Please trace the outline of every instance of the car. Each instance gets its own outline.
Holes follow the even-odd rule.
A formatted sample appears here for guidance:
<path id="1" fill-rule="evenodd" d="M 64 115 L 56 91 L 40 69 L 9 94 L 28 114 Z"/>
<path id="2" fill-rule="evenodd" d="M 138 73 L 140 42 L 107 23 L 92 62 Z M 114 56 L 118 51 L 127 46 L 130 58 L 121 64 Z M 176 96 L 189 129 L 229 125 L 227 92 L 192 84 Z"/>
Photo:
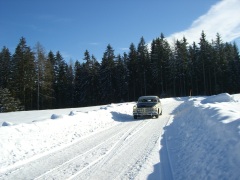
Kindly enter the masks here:
<path id="1" fill-rule="evenodd" d="M 149 116 L 152 118 L 154 117 L 158 118 L 160 114 L 161 116 L 162 114 L 162 108 L 160 98 L 157 96 L 140 96 L 138 100 L 136 105 L 133 106 L 133 115 L 134 119 L 137 119 L 138 117 Z"/>

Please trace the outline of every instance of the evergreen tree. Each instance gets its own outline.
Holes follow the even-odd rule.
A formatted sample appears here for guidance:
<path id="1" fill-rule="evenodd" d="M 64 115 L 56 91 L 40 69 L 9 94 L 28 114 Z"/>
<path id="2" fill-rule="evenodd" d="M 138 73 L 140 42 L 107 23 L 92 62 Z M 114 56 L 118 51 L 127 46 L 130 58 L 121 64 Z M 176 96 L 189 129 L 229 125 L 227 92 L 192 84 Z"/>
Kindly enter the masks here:
<path id="1" fill-rule="evenodd" d="M 172 55 L 169 62 L 170 73 L 169 74 L 169 81 L 171 85 L 171 94 L 174 96 L 179 96 L 178 89 L 178 74 L 179 68 L 178 64 L 177 47 L 177 42 L 175 42 L 174 45 L 174 49 L 172 53 Z"/>
<path id="2" fill-rule="evenodd" d="M 206 34 L 202 31 L 198 45 L 194 41 L 192 45 L 188 45 L 187 39 L 175 40 L 174 47 L 170 47 L 163 34 L 151 42 L 151 52 L 142 36 L 137 47 L 131 42 L 128 54 L 119 55 L 115 57 L 113 49 L 109 43 L 103 55 L 102 61 L 98 62 L 95 57 L 86 50 L 84 54 L 84 61 L 81 65 L 77 60 L 74 66 L 65 62 L 59 51 L 54 55 L 51 50 L 46 57 L 44 49 L 39 42 L 35 47 L 35 53 L 26 44 L 25 38 L 21 38 L 12 56 L 8 49 L 4 46 L 0 52 L 0 85 L 2 98 L 0 103 L 1 111 L 8 111 L 19 110 L 23 107 L 27 110 L 36 109 L 57 108 L 87 106 L 118 102 L 123 100 L 134 101 L 140 96 L 153 94 L 163 96 L 209 95 L 225 92 L 232 93 L 239 93 L 240 81 L 240 58 L 238 49 L 236 43 L 224 43 L 219 33 L 216 34 L 216 39 L 209 43 L 206 38 Z"/>
<path id="3" fill-rule="evenodd" d="M 142 36 L 138 45 L 137 52 L 137 81 L 139 89 L 138 96 L 145 95 L 147 95 L 148 91 L 147 92 L 148 88 L 151 88 L 151 67 L 149 55 L 147 46 L 143 37 Z"/>
<path id="4" fill-rule="evenodd" d="M 222 42 L 221 38 L 219 34 L 217 34 L 216 39 L 217 40 L 213 41 L 212 45 L 214 49 L 213 54 L 213 60 L 212 64 L 213 70 L 213 86 L 214 86 L 213 90 L 213 94 L 218 94 L 216 93 L 222 92 L 223 88 L 223 84 L 222 83 L 224 79 L 223 78 L 223 64 L 222 64 L 225 60 L 224 61 L 225 57 L 224 46 Z"/>
<path id="5" fill-rule="evenodd" d="M 199 93 L 199 82 L 201 75 L 201 71 L 199 71 L 199 67 L 201 67 L 201 66 L 198 60 L 199 56 L 199 49 L 194 41 L 192 46 L 191 44 L 189 47 L 189 67 L 188 72 L 190 79 L 190 85 L 191 83 L 190 90 L 190 94 L 193 95 L 198 95 Z"/>
<path id="6" fill-rule="evenodd" d="M 135 46 L 132 42 L 129 48 L 128 58 L 126 59 L 126 63 L 128 74 L 128 87 L 129 101 L 132 101 L 137 100 L 138 96 L 137 91 L 137 85 L 138 79 L 137 74 L 138 74 L 137 57 L 137 51 Z"/>
<path id="7" fill-rule="evenodd" d="M 54 86 L 56 102 L 56 107 L 58 108 L 67 107 L 67 97 L 65 96 L 67 88 L 67 72 L 68 66 L 61 55 L 59 51 L 57 51 L 55 58 L 55 73 L 55 82 Z"/>
<path id="8" fill-rule="evenodd" d="M 0 86 L 0 113 L 5 112 L 9 112 L 23 110 L 23 108 L 20 104 L 20 101 L 19 100 L 15 100 L 12 96 L 10 92 L 7 88 L 1 88 Z"/>
<path id="9" fill-rule="evenodd" d="M 86 50 L 84 54 L 84 59 L 85 63 L 83 63 L 82 76 L 82 84 L 81 82 L 82 88 L 81 87 L 82 96 L 82 101 L 85 103 L 82 105 L 88 106 L 92 105 L 94 97 L 93 90 L 94 87 L 93 82 L 93 61 L 92 61 L 90 53 Z"/>
<path id="10" fill-rule="evenodd" d="M 152 69 L 151 67 L 152 77 L 153 78 L 152 80 L 153 88 L 154 86 L 152 93 L 155 94 L 163 96 L 168 92 L 168 79 L 167 79 L 169 72 L 169 60 L 171 51 L 170 46 L 166 40 L 165 39 L 163 34 L 161 32 L 161 34 L 160 38 L 157 38 L 152 41 L 151 46 L 151 63 Z"/>
<path id="11" fill-rule="evenodd" d="M 201 64 L 201 67 L 198 68 L 200 68 L 202 72 L 202 76 L 201 80 L 200 85 L 199 87 L 203 87 L 204 88 L 200 89 L 200 93 L 206 95 L 210 95 L 212 90 L 211 84 L 212 70 L 212 60 L 211 62 L 212 56 L 211 58 L 212 51 L 212 47 L 206 39 L 206 36 L 203 30 L 202 32 L 199 44 L 200 45 L 199 50 L 199 60 Z"/>
<path id="12" fill-rule="evenodd" d="M 43 46 L 38 42 L 35 47 L 35 67 L 37 75 L 37 88 L 36 86 L 37 94 L 37 110 L 45 108 L 43 107 L 45 102 L 44 101 L 44 97 L 43 99 L 44 94 L 46 91 L 44 93 L 45 87 L 45 80 L 46 64 L 47 60 Z M 41 103 L 41 108 L 40 106 Z"/>
<path id="13" fill-rule="evenodd" d="M 81 84 L 82 80 L 81 79 L 82 69 L 81 65 L 79 61 L 76 61 L 74 67 L 74 106 L 77 107 L 81 106 Z"/>
<path id="14" fill-rule="evenodd" d="M 11 89 L 13 93 L 14 97 L 18 98 L 23 104 L 26 110 L 35 109 L 36 107 L 36 101 L 34 97 L 36 93 L 35 87 L 36 77 L 35 67 L 34 60 L 34 54 L 31 50 L 31 48 L 26 45 L 26 40 L 22 36 L 13 56 L 13 66 L 12 73 L 13 77 L 11 80 Z"/>
<path id="15" fill-rule="evenodd" d="M 9 86 L 10 77 L 11 71 L 11 54 L 9 50 L 9 49 L 4 46 L 1 52 L 0 53 L 0 87 L 4 88 L 8 88 Z"/>
<path id="16" fill-rule="evenodd" d="M 71 64 L 67 66 L 67 70 L 66 75 L 67 79 L 66 86 L 66 107 L 73 107 L 74 103 L 74 75 L 73 68 L 72 64 Z"/>
<path id="17" fill-rule="evenodd" d="M 176 61 L 177 69 L 177 82 L 178 84 L 179 96 L 186 96 L 187 94 L 187 90 L 188 76 L 187 78 L 188 64 L 189 62 L 188 57 L 187 42 L 185 38 L 184 37 L 182 41 L 176 41 L 175 57 L 177 62 Z"/>
<path id="18" fill-rule="evenodd" d="M 228 60 L 227 73 L 226 77 L 227 76 L 227 88 L 226 92 L 233 93 L 239 93 L 240 81 L 240 58 L 238 49 L 236 44 L 234 43 L 233 45 L 229 43 L 226 43 L 225 46 L 226 57 Z"/>
<path id="19" fill-rule="evenodd" d="M 45 89 L 46 91 L 44 93 L 45 97 L 44 97 L 46 101 L 44 104 L 45 108 L 47 108 L 51 109 L 56 107 L 55 89 L 56 76 L 55 75 L 55 56 L 52 51 L 50 51 L 47 56 L 46 62 L 45 65 Z"/>
<path id="20" fill-rule="evenodd" d="M 114 72 L 115 76 L 114 75 L 115 80 L 114 80 L 116 83 L 116 87 L 115 96 L 114 96 L 117 102 L 123 102 L 127 97 L 127 85 L 128 87 L 127 78 L 127 71 L 126 66 L 121 56 L 122 55 L 118 55 L 116 59 L 116 63 Z"/>
<path id="21" fill-rule="evenodd" d="M 92 94 L 92 104 L 90 105 L 95 105 L 100 104 L 100 98 L 101 94 L 100 87 L 100 78 L 99 74 L 100 70 L 100 65 L 99 63 L 94 56 L 93 54 L 92 57 L 92 65 L 93 63 L 92 70 L 92 74 L 91 78 L 92 88 L 91 90 Z"/>
<path id="22" fill-rule="evenodd" d="M 116 89 L 115 83 L 114 80 L 114 68 L 115 64 L 114 59 L 115 58 L 114 51 L 110 44 L 109 44 L 106 49 L 103 56 L 101 65 L 100 70 L 100 80 L 101 98 L 101 103 L 107 104 L 105 103 L 110 103 L 114 102 L 114 96 Z"/>

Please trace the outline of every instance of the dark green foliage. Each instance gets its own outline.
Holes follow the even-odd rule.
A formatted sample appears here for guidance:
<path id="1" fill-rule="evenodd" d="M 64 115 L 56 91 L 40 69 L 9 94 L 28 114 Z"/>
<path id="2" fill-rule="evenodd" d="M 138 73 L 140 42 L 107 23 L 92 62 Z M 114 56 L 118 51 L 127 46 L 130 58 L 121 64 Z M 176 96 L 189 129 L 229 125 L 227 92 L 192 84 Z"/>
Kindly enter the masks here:
<path id="1" fill-rule="evenodd" d="M 149 54 L 147 47 L 147 46 L 143 37 L 142 36 L 138 45 L 137 52 L 137 84 L 139 93 L 138 96 L 143 95 L 147 95 L 149 87 L 150 88 L 151 88 L 151 84 L 149 83 L 151 80 L 151 66 Z"/>
<path id="2" fill-rule="evenodd" d="M 100 93 L 99 84 L 99 70 L 100 66 L 93 55 L 91 57 L 88 51 L 86 50 L 84 54 L 84 58 L 85 62 L 81 64 L 77 61 L 76 62 L 74 68 L 74 79 L 73 83 L 74 89 L 74 95 L 73 93 L 74 99 L 74 105 L 77 106 L 87 106 L 94 105 L 98 104 Z"/>
<path id="3" fill-rule="evenodd" d="M 100 68 L 99 75 L 100 73 L 99 79 L 100 83 L 101 101 L 101 103 L 106 104 L 104 103 L 115 102 L 114 97 L 116 90 L 116 83 L 114 80 L 114 75 L 115 77 L 114 70 L 115 64 L 114 60 L 115 58 L 114 51 L 110 44 L 109 44 L 106 49 L 103 56 L 101 66 L 100 64 Z"/>
<path id="4" fill-rule="evenodd" d="M 124 62 L 124 56 L 123 58 L 119 55 L 118 55 L 115 62 L 114 75 L 114 80 L 116 88 L 115 94 L 114 96 L 117 102 L 122 102 L 128 100 L 128 78 L 128 72 L 125 64 L 126 60 Z M 125 57 L 126 59 L 126 56 Z"/>
<path id="5" fill-rule="evenodd" d="M 54 69 L 54 74 L 55 78 L 54 85 L 54 90 L 55 94 L 56 104 L 55 103 L 56 108 L 66 107 L 67 102 L 68 100 L 66 95 L 67 93 L 67 83 L 68 79 L 67 78 L 67 74 L 68 66 L 62 57 L 59 51 L 56 54 L 55 58 Z"/>
<path id="6" fill-rule="evenodd" d="M 65 107 L 73 107 L 74 105 L 74 95 L 73 97 L 74 93 L 74 78 L 73 69 L 72 65 L 68 65 L 70 66 L 67 66 L 67 71 L 66 78 L 67 76 L 66 89 L 66 102 Z"/>
<path id="7" fill-rule="evenodd" d="M 129 99 L 130 101 L 135 100 L 138 98 L 137 92 L 138 92 L 137 86 L 138 76 L 137 55 L 137 51 L 135 45 L 132 43 L 129 48 L 128 58 L 126 60 L 126 64 L 128 72 L 127 74 L 128 76 L 128 93 Z"/>
<path id="8" fill-rule="evenodd" d="M 7 112 L 23 110 L 23 106 L 20 105 L 20 101 L 19 100 L 15 100 L 12 96 L 10 92 L 7 88 L 0 88 L 0 112 Z"/>
<path id="9" fill-rule="evenodd" d="M 151 42 L 151 47 L 145 43 L 144 37 L 141 37 L 137 47 L 131 42 L 128 53 L 115 56 L 113 47 L 109 44 L 106 49 L 103 55 L 102 61 L 98 62 L 94 56 L 90 54 L 87 50 L 84 52 L 83 63 L 81 63 L 77 60 L 73 63 L 67 64 L 59 51 L 55 54 L 51 51 L 46 55 L 42 46 L 38 42 L 34 52 L 27 46 L 25 38 L 21 38 L 12 56 L 7 47 L 3 47 L 0 53 L 0 86 L 1 90 L 0 99 L 1 112 L 20 110 L 24 107 L 26 110 L 39 109 L 64 108 L 71 107 L 89 106 L 119 102 L 126 101 L 135 101 L 139 96 L 146 95 L 157 95 L 161 97 L 186 96 L 193 95 L 211 95 L 224 92 L 233 93 L 240 93 L 240 61 L 239 52 L 236 44 L 222 42 L 220 34 L 216 34 L 216 39 L 211 42 L 207 41 L 206 35 L 203 30 L 200 36 L 200 42 L 189 44 L 186 38 L 178 40 L 171 46 L 162 34 Z"/>
<path id="10" fill-rule="evenodd" d="M 76 61 L 74 67 L 74 102 L 73 102 L 75 107 L 77 107 L 81 106 L 81 97 L 82 91 L 81 93 L 82 88 L 81 85 L 82 81 L 81 76 L 82 78 L 82 67 L 80 63 L 78 62 L 80 61 Z"/>
<path id="11" fill-rule="evenodd" d="M 36 80 L 37 98 L 37 109 L 41 109 L 52 108 L 52 102 L 54 98 L 53 95 L 53 90 L 54 92 L 53 85 L 53 65 L 50 60 L 51 58 L 46 56 L 44 48 L 42 47 L 40 43 L 37 43 L 35 49 L 35 65 L 37 81 Z"/>
<path id="12" fill-rule="evenodd" d="M 26 110 L 32 109 L 37 107 L 33 104 L 34 93 L 35 95 L 36 89 L 35 83 L 36 81 L 36 75 L 34 59 L 34 54 L 31 49 L 31 48 L 26 45 L 26 39 L 22 37 L 20 40 L 19 44 L 18 44 L 12 59 L 12 76 L 9 88 L 13 93 L 14 96 L 19 98 L 19 99 L 24 106 Z"/>
<path id="13" fill-rule="evenodd" d="M 9 85 L 11 70 L 11 55 L 8 48 L 4 47 L 3 47 L 2 51 L 0 53 L 0 87 L 5 88 L 7 88 Z"/>
<path id="14" fill-rule="evenodd" d="M 163 97 L 164 96 L 169 93 L 169 83 L 168 78 L 170 77 L 167 76 L 169 73 L 170 64 L 169 64 L 171 56 L 171 51 L 170 46 L 166 40 L 165 39 L 163 34 L 161 34 L 160 38 L 157 38 L 152 41 L 151 46 L 151 62 L 152 82 L 152 94 L 155 94 Z"/>

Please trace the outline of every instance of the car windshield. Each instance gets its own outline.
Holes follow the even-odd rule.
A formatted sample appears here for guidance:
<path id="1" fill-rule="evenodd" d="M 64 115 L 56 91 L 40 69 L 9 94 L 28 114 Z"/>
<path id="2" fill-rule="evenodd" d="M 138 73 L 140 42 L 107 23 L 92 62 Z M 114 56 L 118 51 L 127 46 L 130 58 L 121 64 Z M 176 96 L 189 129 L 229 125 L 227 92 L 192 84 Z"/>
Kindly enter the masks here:
<path id="1" fill-rule="evenodd" d="M 144 103 L 156 103 L 157 101 L 157 99 L 155 98 L 151 98 L 153 99 L 141 99 L 137 102 Z"/>

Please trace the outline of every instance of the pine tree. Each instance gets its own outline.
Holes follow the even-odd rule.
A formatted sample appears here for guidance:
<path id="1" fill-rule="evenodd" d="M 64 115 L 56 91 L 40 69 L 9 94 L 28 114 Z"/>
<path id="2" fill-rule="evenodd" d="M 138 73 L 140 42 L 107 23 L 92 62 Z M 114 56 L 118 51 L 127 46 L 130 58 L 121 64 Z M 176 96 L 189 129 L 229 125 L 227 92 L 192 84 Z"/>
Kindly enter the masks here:
<path id="1" fill-rule="evenodd" d="M 93 61 L 92 61 L 90 53 L 86 50 L 84 54 L 84 59 L 85 63 L 83 63 L 82 74 L 81 91 L 82 92 L 81 94 L 83 105 L 88 106 L 92 105 L 93 101 L 93 87 L 94 89 L 93 82 Z"/>
<path id="2" fill-rule="evenodd" d="M 92 77 L 91 81 L 92 85 L 91 93 L 92 91 L 92 105 L 95 105 L 100 104 L 100 98 L 101 94 L 100 87 L 100 78 L 99 74 L 100 70 L 100 65 L 99 63 L 94 56 L 93 54 L 92 57 L 91 56 L 93 66 L 92 67 L 92 74 L 91 79 Z"/>
<path id="3" fill-rule="evenodd" d="M 101 98 L 101 102 L 105 104 L 106 103 L 110 103 L 114 102 L 114 96 L 116 89 L 115 83 L 114 80 L 114 65 L 115 67 L 114 58 L 115 58 L 114 51 L 110 44 L 109 44 L 106 49 L 103 56 L 101 65 L 100 70 L 100 80 Z"/>
<path id="4" fill-rule="evenodd" d="M 187 90 L 188 76 L 187 78 L 188 66 L 189 61 L 188 58 L 189 54 L 188 56 L 187 42 L 185 38 L 185 36 L 182 41 L 176 41 L 175 57 L 177 61 L 177 76 L 179 91 L 179 95 L 182 96 L 186 96 L 188 91 Z"/>
<path id="5" fill-rule="evenodd" d="M 151 82 L 151 73 L 150 68 L 151 68 L 149 55 L 147 46 L 143 37 L 142 36 L 138 45 L 137 52 L 137 81 L 139 88 L 138 96 L 145 95 L 147 95 L 148 91 L 147 92 L 148 88 L 151 88 L 151 83 L 148 82 Z"/>
<path id="6" fill-rule="evenodd" d="M 125 65 L 123 60 L 121 56 L 122 55 L 118 55 L 116 59 L 116 63 L 114 72 L 115 76 L 114 77 L 116 84 L 116 89 L 115 94 L 114 96 L 117 102 L 123 102 L 127 97 L 127 85 L 128 87 L 127 78 L 127 72 L 126 65 Z"/>
<path id="7" fill-rule="evenodd" d="M 45 65 L 45 84 L 46 92 L 43 94 L 45 94 L 45 98 L 46 102 L 44 104 L 45 107 L 51 109 L 56 107 L 55 88 L 54 90 L 55 86 L 56 77 L 55 74 L 55 56 L 52 51 L 50 51 L 47 56 L 46 62 Z"/>
<path id="8" fill-rule="evenodd" d="M 221 38 L 219 34 L 216 35 L 216 40 L 212 42 L 213 52 L 213 58 L 211 63 L 213 68 L 213 86 L 214 86 L 213 90 L 213 94 L 216 94 L 222 91 L 223 90 L 222 83 L 223 80 L 222 64 L 225 55 L 224 54 L 224 47 Z"/>
<path id="9" fill-rule="evenodd" d="M 128 87 L 129 101 L 132 101 L 137 100 L 138 96 L 137 91 L 137 80 L 138 82 L 137 76 L 138 72 L 137 61 L 137 51 L 135 46 L 132 42 L 129 48 L 128 58 L 126 59 L 126 63 L 128 74 Z"/>
<path id="10" fill-rule="evenodd" d="M 67 66 L 67 70 L 66 75 L 67 79 L 66 86 L 66 107 L 73 107 L 74 103 L 74 83 L 73 85 L 74 81 L 74 75 L 73 68 L 72 64 L 71 64 Z"/>
<path id="11" fill-rule="evenodd" d="M 190 79 L 191 84 L 190 87 L 190 95 L 198 95 L 199 93 L 199 82 L 201 75 L 201 71 L 199 71 L 199 67 L 201 67 L 198 60 L 199 50 L 195 42 L 193 42 L 193 45 L 189 46 L 189 67 L 188 72 Z"/>
<path id="12" fill-rule="evenodd" d="M 199 44 L 200 45 L 199 52 L 199 60 L 201 64 L 201 67 L 198 67 L 201 69 L 202 73 L 201 81 L 199 86 L 204 88 L 200 89 L 200 93 L 203 93 L 205 95 L 209 95 L 209 83 L 210 74 L 209 74 L 211 69 L 209 65 L 210 63 L 210 50 L 211 46 L 210 46 L 208 41 L 206 40 L 206 36 L 204 32 L 203 30 L 202 32 Z"/>
<path id="13" fill-rule="evenodd" d="M 234 93 L 239 93 L 240 83 L 240 58 L 238 49 L 236 44 L 234 43 L 233 45 L 229 43 L 226 43 L 225 46 L 225 50 L 224 50 L 226 54 L 226 58 L 228 59 L 227 73 L 226 77 L 227 75 L 227 91 L 225 92 Z"/>
<path id="14" fill-rule="evenodd" d="M 1 52 L 0 53 L 0 87 L 4 88 L 8 88 L 9 86 L 10 77 L 11 71 L 11 54 L 9 50 L 9 49 L 4 46 Z"/>
<path id="15" fill-rule="evenodd" d="M 1 88 L 0 86 L 0 113 L 5 112 L 9 112 L 23 110 L 23 108 L 20 104 L 20 101 L 19 100 L 15 100 L 12 96 L 10 92 L 7 88 Z"/>
<path id="16" fill-rule="evenodd" d="M 82 69 L 81 65 L 79 61 L 76 61 L 74 67 L 74 106 L 77 107 L 81 106 L 81 84 L 82 80 L 81 79 Z"/>
<path id="17" fill-rule="evenodd" d="M 22 36 L 13 56 L 13 62 L 12 60 L 13 66 L 12 72 L 13 77 L 11 80 L 11 89 L 13 93 L 14 97 L 16 97 L 20 99 L 20 100 L 23 104 L 26 110 L 28 110 L 36 108 L 36 102 L 34 97 L 36 93 L 35 87 L 36 77 L 35 67 L 34 60 L 34 54 L 31 50 L 31 48 L 26 45 L 26 40 Z"/>
<path id="18" fill-rule="evenodd" d="M 54 68 L 55 74 L 55 82 L 54 86 L 56 102 L 56 107 L 58 108 L 62 108 L 67 107 L 67 98 L 65 95 L 67 88 L 67 72 L 68 66 L 61 55 L 59 51 L 58 50 L 55 56 L 55 66 L 54 64 L 55 70 Z"/>
<path id="19" fill-rule="evenodd" d="M 40 43 L 38 42 L 35 47 L 35 65 L 37 76 L 37 108 L 38 110 L 44 108 L 42 107 L 40 108 L 40 101 L 42 102 L 41 105 L 42 106 L 43 106 L 44 101 L 41 95 L 44 95 L 43 88 L 44 90 L 44 84 L 45 68 L 46 58 L 45 54 L 44 49 Z"/>
<path id="20" fill-rule="evenodd" d="M 157 38 L 152 41 L 151 46 L 151 70 L 153 79 L 152 82 L 154 88 L 153 89 L 152 93 L 155 94 L 163 96 L 166 95 L 166 94 L 168 90 L 168 81 L 167 77 L 169 73 L 169 60 L 171 51 L 170 46 L 166 40 L 165 39 L 163 34 L 161 32 L 161 34 L 160 38 Z"/>

